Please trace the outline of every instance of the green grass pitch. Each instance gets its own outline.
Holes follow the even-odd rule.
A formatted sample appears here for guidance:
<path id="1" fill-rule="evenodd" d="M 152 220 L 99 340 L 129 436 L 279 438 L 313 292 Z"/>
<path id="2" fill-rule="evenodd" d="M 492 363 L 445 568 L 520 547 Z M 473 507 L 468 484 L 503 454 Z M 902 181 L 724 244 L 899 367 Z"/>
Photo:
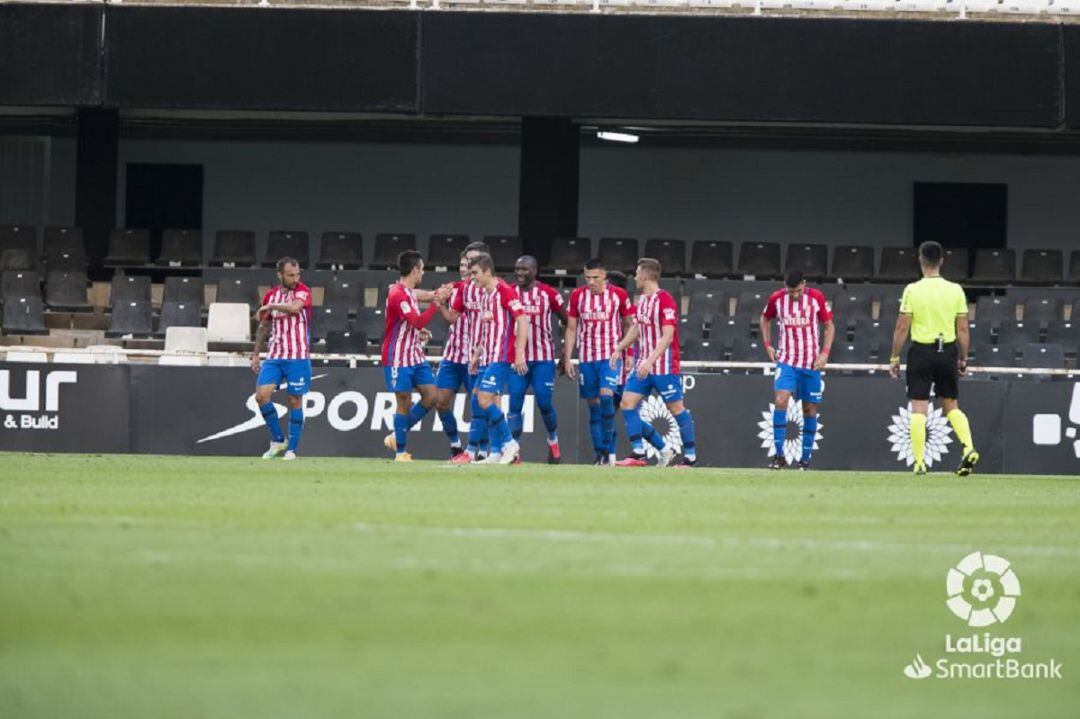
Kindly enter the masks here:
<path id="1" fill-rule="evenodd" d="M 5 455 L 0 476 L 0 717 L 24 718 L 522 717 L 588 718 L 685 717 L 1075 717 L 1080 703 L 1080 483 L 1077 478 L 931 475 L 735 470 L 617 470 L 578 466 L 452 467 L 440 463 L 306 458 L 294 464 L 235 458 Z M 976 634 L 944 606 L 946 570 L 975 549 L 1010 559 L 1024 589 L 1012 617 L 989 632 L 1023 639 L 1022 661 L 1061 661 L 1063 680 L 908 679 L 902 671 L 918 652 L 928 663 L 944 655 L 944 637 Z"/>

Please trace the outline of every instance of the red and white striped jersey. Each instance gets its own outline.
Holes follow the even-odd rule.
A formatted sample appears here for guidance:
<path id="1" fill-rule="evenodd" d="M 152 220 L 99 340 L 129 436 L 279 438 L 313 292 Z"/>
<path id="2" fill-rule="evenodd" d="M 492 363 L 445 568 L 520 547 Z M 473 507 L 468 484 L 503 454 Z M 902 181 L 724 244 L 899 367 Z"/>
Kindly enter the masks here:
<path id="1" fill-rule="evenodd" d="M 268 312 L 271 323 L 271 332 L 268 346 L 267 359 L 310 359 L 310 327 L 312 300 L 310 288 L 298 282 L 291 290 L 280 285 L 269 290 L 263 297 L 262 305 L 273 304 L 287 304 L 297 300 L 303 301 L 304 305 L 300 312 L 294 315 L 278 311 Z M 265 311 L 259 321 L 266 319 Z"/>
<path id="2" fill-rule="evenodd" d="M 762 315 L 766 319 L 771 320 L 775 318 L 779 326 L 779 342 L 777 348 L 777 362 L 797 368 L 812 369 L 819 352 L 819 339 L 818 324 L 831 320 L 833 316 L 827 305 L 824 295 L 817 289 L 808 287 L 803 292 L 799 300 L 792 300 L 786 289 L 781 289 L 775 292 L 769 297 Z"/>
<path id="3" fill-rule="evenodd" d="M 455 283 L 448 306 L 459 313 L 459 318 L 449 328 L 443 354 L 444 360 L 462 364 L 470 363 L 472 348 L 480 341 L 481 317 L 486 301 L 485 292 L 470 280 L 462 280 Z"/>
<path id="4" fill-rule="evenodd" d="M 597 294 L 583 286 L 575 289 L 571 294 L 568 304 L 568 316 L 578 319 L 577 338 L 578 357 L 581 362 L 608 360 L 614 352 L 622 337 L 622 325 L 621 318 L 634 315 L 634 310 L 626 291 L 608 283 L 603 293 Z"/>
<path id="5" fill-rule="evenodd" d="M 557 290 L 545 283 L 534 282 L 527 291 L 518 285 L 513 286 L 522 306 L 530 321 L 530 331 L 526 346 L 526 362 L 555 360 L 552 332 L 552 314 L 564 307 L 565 302 Z"/>
<path id="6" fill-rule="evenodd" d="M 637 343 L 636 356 L 644 360 L 648 358 L 656 348 L 662 337 L 663 327 L 670 326 L 675 327 L 675 334 L 671 343 L 653 364 L 651 374 L 656 375 L 678 374 L 680 370 L 678 329 L 679 311 L 676 300 L 662 288 L 651 294 L 641 294 L 636 309 L 636 317 L 639 334 Z"/>
<path id="7" fill-rule="evenodd" d="M 515 341 L 515 320 L 524 313 L 521 303 L 514 288 L 503 280 L 499 280 L 495 288 L 491 293 L 485 292 L 486 301 L 482 316 L 482 326 L 480 362 L 481 366 L 497 362 L 514 362 L 512 347 Z"/>
<path id="8" fill-rule="evenodd" d="M 381 360 L 383 367 L 411 367 L 425 362 L 425 356 L 418 331 L 427 325 L 438 309 L 433 303 L 425 312 L 421 313 L 413 291 L 398 281 L 388 291 L 385 313 L 385 326 Z"/>

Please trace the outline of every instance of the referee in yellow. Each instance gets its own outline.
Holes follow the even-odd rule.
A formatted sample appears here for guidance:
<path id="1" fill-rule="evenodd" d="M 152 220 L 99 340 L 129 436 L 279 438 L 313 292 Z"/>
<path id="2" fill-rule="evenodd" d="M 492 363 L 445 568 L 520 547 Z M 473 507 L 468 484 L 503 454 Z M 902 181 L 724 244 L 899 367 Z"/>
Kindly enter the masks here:
<path id="1" fill-rule="evenodd" d="M 932 392 L 939 398 L 948 420 L 962 445 L 962 461 L 955 473 L 960 476 L 969 476 L 980 458 L 973 444 L 968 418 L 960 409 L 958 403 L 958 377 L 966 374 L 969 343 L 968 310 L 967 301 L 962 287 L 943 278 L 940 273 L 944 257 L 942 246 L 936 242 L 925 242 L 919 246 L 919 258 L 923 279 L 904 287 L 899 316 L 894 330 L 889 374 L 897 380 L 900 374 L 900 354 L 910 332 L 912 342 L 907 357 L 907 396 L 910 401 L 910 435 L 916 475 L 925 475 L 926 421 Z"/>

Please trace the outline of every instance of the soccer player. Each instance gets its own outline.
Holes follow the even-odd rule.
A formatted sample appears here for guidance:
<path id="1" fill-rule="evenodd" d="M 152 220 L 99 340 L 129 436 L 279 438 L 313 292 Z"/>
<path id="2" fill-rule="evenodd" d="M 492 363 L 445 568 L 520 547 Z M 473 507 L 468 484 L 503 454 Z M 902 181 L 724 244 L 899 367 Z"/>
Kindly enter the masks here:
<path id="1" fill-rule="evenodd" d="M 552 337 L 552 314 L 565 323 L 567 316 L 564 298 L 552 287 L 536 280 L 539 264 L 534 256 L 524 255 L 515 262 L 516 294 L 529 321 L 531 329 L 526 346 L 527 371 L 523 374 L 511 373 L 508 380 L 510 401 L 507 419 L 513 439 L 519 442 L 523 429 L 522 411 L 527 390 L 531 386 L 547 433 L 548 464 L 556 464 L 562 461 L 557 432 L 557 415 L 552 401 L 556 372 L 554 345 Z"/>
<path id="2" fill-rule="evenodd" d="M 925 475 L 926 424 L 931 394 L 939 398 L 946 416 L 962 445 L 962 459 L 955 473 L 960 476 L 971 475 L 980 457 L 974 446 L 968 419 L 958 404 L 958 376 L 966 375 L 969 344 L 968 305 L 962 286 L 942 278 L 940 271 L 945 256 L 941 245 L 935 242 L 924 242 L 919 249 L 919 260 L 923 278 L 905 287 L 901 300 L 900 313 L 894 331 L 890 361 L 890 375 L 898 380 L 900 372 L 900 353 L 910 333 L 911 343 L 907 356 L 907 396 L 910 401 L 910 435 L 914 459 L 913 471 L 917 475 Z"/>
<path id="3" fill-rule="evenodd" d="M 615 349 L 632 321 L 634 311 L 626 291 L 608 284 L 602 259 L 589 259 L 584 266 L 585 286 L 576 288 L 571 294 L 568 304 L 568 316 L 564 341 L 564 366 L 570 380 L 579 380 L 579 396 L 588 403 L 590 432 L 596 456 L 595 466 L 609 465 L 615 448 L 612 444 L 615 411 L 614 392 L 618 387 L 622 362 Z M 575 367 L 571 362 L 576 345 L 578 349 L 580 367 Z"/>
<path id="4" fill-rule="evenodd" d="M 697 462 L 693 419 L 683 402 L 683 388 L 679 365 L 679 347 L 678 332 L 679 308 L 675 299 L 658 285 L 662 270 L 660 261 L 650 258 L 640 258 L 637 264 L 635 280 L 641 293 L 636 306 L 636 321 L 616 348 L 616 356 L 635 344 L 636 369 L 627 378 L 621 406 L 633 454 L 619 466 L 644 466 L 643 423 L 638 410 L 641 400 L 656 390 L 675 419 L 683 444 L 683 456 L 676 466 L 693 467 Z M 675 453 L 665 445 L 659 455 L 658 466 L 668 466 Z M 609 362 L 613 368 L 617 362 L 614 356 Z"/>
<path id="5" fill-rule="evenodd" d="M 784 449 L 789 401 L 793 395 L 802 402 L 803 419 L 801 456 L 796 466 L 800 471 L 809 469 L 817 427 L 817 415 L 823 392 L 821 371 L 825 368 L 835 335 L 833 315 L 819 289 L 808 288 L 802 270 L 788 271 L 783 288 L 771 294 L 759 320 L 759 335 L 771 362 L 775 363 L 773 427 L 774 455 L 769 465 L 769 469 L 780 470 L 787 466 Z M 774 348 L 770 340 L 771 322 L 775 318 L 777 322 L 780 337 L 778 347 Z M 824 338 L 819 349 L 818 323 L 824 327 Z"/>
<path id="6" fill-rule="evenodd" d="M 250 362 L 252 370 L 257 374 L 256 399 L 271 436 L 270 446 L 262 458 L 271 459 L 282 455 L 284 460 L 295 460 L 304 424 L 303 397 L 310 389 L 311 375 L 310 344 L 310 326 L 312 301 L 310 289 L 299 281 L 301 271 L 297 259 L 282 256 L 276 264 L 277 274 L 281 284 L 267 291 L 256 314 L 259 323 Z M 276 408 L 270 399 L 282 380 L 286 380 L 289 411 L 289 438 L 287 444 L 282 433 Z M 265 363 L 260 360 L 269 336 L 269 347 Z"/>
<path id="7" fill-rule="evenodd" d="M 478 369 L 478 378 L 474 390 L 481 410 L 488 419 L 490 438 L 490 453 L 481 463 L 510 464 L 519 458 L 520 446 L 511 436 L 499 399 L 511 371 L 523 376 L 528 370 L 526 359 L 526 346 L 529 329 L 529 320 L 514 289 L 495 275 L 493 259 L 488 255 L 483 255 L 470 262 L 473 280 L 485 293 L 485 306 L 482 318 L 481 341 L 474 347 L 469 370 Z M 511 351 L 511 338 L 515 342 Z"/>
<path id="8" fill-rule="evenodd" d="M 460 254 L 459 269 L 461 280 L 453 284 L 451 294 L 445 303 L 440 303 L 440 312 L 449 325 L 443 355 L 436 378 L 437 401 L 436 408 L 451 448 L 451 460 L 463 453 L 453 408 L 455 396 L 463 386 L 470 397 L 472 417 L 469 435 L 468 460 L 486 453 L 488 438 L 486 417 L 481 414 L 477 398 L 472 391 L 477 376 L 469 374 L 468 368 L 472 349 L 479 341 L 480 321 L 484 303 L 484 293 L 472 280 L 469 264 L 472 260 L 488 252 L 488 246 L 482 242 L 472 242 Z"/>
<path id="9" fill-rule="evenodd" d="M 438 295 L 424 312 L 420 313 L 415 291 L 424 276 L 424 263 L 420 253 L 414 250 L 406 250 L 398 256 L 399 281 L 390 288 L 387 297 L 385 315 L 385 328 L 381 357 L 387 388 L 395 394 L 397 406 L 393 420 L 394 432 L 384 441 L 387 447 L 395 452 L 395 461 L 413 461 L 406 449 L 407 434 L 410 427 L 420 421 L 436 403 L 436 395 L 434 377 L 423 350 L 421 332 L 438 310 Z M 421 400 L 412 405 L 412 392 L 415 388 Z"/>

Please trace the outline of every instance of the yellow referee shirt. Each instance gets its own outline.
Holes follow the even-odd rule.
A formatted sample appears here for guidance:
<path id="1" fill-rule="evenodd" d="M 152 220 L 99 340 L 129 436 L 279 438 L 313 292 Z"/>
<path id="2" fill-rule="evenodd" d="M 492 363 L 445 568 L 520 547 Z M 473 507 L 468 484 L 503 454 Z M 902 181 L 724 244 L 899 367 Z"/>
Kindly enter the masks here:
<path id="1" fill-rule="evenodd" d="M 954 342 L 956 338 L 955 322 L 958 315 L 965 315 L 969 312 L 963 287 L 939 276 L 922 279 L 905 287 L 901 300 L 900 313 L 911 316 L 911 338 L 913 342 L 928 344 L 936 342 L 939 336 L 947 343 Z"/>

